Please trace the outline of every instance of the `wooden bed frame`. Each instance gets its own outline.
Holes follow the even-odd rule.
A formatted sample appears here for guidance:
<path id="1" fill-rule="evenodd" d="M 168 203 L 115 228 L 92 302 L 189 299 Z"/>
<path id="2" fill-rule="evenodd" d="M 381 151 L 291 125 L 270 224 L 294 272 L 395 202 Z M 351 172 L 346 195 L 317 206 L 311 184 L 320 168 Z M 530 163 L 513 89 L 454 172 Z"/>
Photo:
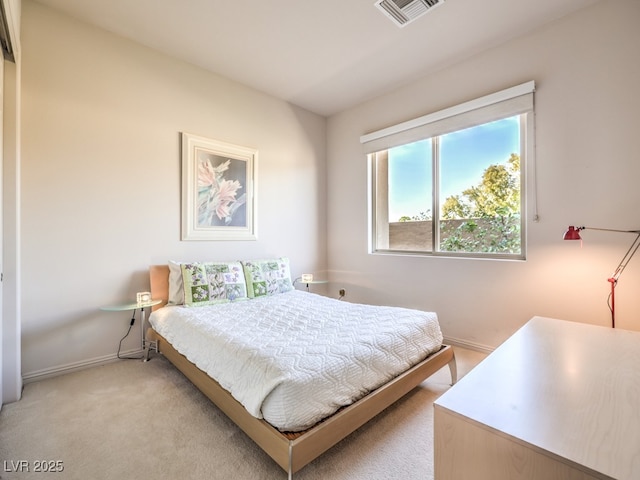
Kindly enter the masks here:
<path id="1" fill-rule="evenodd" d="M 437 352 L 353 404 L 344 408 L 306 431 L 295 433 L 283 433 L 265 421 L 252 416 L 245 408 L 214 380 L 174 349 L 160 334 L 149 328 L 146 337 L 146 356 L 151 344 L 172 363 L 200 390 L 235 423 L 266 453 L 287 472 L 290 480 L 293 474 L 409 392 L 427 378 L 445 366 L 449 366 L 453 384 L 457 379 L 456 363 L 452 346 L 445 345 Z M 152 298 L 164 300 L 151 310 L 162 308 L 167 303 L 169 270 L 168 265 L 152 265 L 150 269 L 151 290 Z"/>

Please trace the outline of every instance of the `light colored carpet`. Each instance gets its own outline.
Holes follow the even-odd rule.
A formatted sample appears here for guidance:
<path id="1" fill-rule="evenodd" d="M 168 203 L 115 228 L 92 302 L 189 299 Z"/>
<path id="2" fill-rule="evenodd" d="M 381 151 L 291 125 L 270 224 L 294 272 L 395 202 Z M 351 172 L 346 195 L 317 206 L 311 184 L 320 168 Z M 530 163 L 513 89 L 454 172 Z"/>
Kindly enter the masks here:
<path id="1" fill-rule="evenodd" d="M 279 467 L 163 357 L 155 355 L 150 362 L 124 360 L 42 381 L 26 384 L 22 400 L 3 406 L 0 416 L 0 477 L 4 480 L 45 478 L 94 480 L 111 479 L 287 479 L 286 473 Z M 294 480 L 360 480 L 382 479 L 433 480 L 433 401 L 449 388 L 449 370 L 445 367 L 402 399 L 294 475 Z M 486 355 L 455 347 L 460 378 Z M 61 473 L 40 473 L 32 471 L 41 461 L 60 462 L 64 469 Z"/>

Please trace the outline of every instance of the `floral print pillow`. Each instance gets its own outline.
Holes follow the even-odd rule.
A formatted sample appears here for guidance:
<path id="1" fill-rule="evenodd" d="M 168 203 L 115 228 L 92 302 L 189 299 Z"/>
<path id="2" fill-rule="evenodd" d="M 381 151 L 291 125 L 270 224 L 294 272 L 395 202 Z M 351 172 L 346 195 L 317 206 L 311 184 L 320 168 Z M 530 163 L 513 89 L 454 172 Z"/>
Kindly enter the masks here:
<path id="1" fill-rule="evenodd" d="M 244 271 L 246 281 L 248 298 L 253 298 L 272 295 L 289 291 L 293 289 L 288 258 L 284 257 L 268 260 L 243 261 Z"/>
<path id="2" fill-rule="evenodd" d="M 222 262 L 220 263 L 181 263 L 181 269 L 184 287 L 185 300 L 184 304 L 188 306 L 196 306 L 209 305 L 228 302 L 247 298 L 247 291 L 241 262 Z"/>

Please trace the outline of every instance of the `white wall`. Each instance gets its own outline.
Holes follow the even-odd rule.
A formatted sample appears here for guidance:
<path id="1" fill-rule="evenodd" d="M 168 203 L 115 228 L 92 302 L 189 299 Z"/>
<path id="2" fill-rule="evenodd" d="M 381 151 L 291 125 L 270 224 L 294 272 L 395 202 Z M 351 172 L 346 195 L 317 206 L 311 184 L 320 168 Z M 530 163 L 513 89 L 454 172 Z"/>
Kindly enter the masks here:
<path id="1" fill-rule="evenodd" d="M 293 275 L 311 271 L 320 275 L 326 266 L 326 163 L 325 159 L 326 119 L 289 104 L 79 22 L 28 0 L 23 6 L 23 59 L 22 232 L 22 292 L 23 374 L 28 380 L 113 356 L 129 324 L 130 314 L 101 312 L 98 307 L 135 299 L 135 292 L 148 290 L 147 266 L 172 259 L 193 260 L 247 259 L 287 255 L 291 259 Z M 259 150 L 258 173 L 258 240 L 241 242 L 180 242 L 180 156 L 179 133 L 183 131 Z M 140 342 L 137 328 L 123 347 L 134 350 Z"/>
<path id="2" fill-rule="evenodd" d="M 640 128 L 639 66 L 636 49 L 640 42 L 640 4 L 632 0 L 600 3 L 549 26 L 330 118 L 326 126 L 323 118 L 59 14 L 29 0 L 23 6 L 21 242 L 15 247 L 22 252 L 22 335 L 23 375 L 33 378 L 113 357 L 130 315 L 101 312 L 99 306 L 132 299 L 137 291 L 148 289 L 147 266 L 170 259 L 226 259 L 290 255 L 295 275 L 307 270 L 320 275 L 329 264 L 330 291 L 345 287 L 348 300 L 437 310 L 445 335 L 472 344 L 494 347 L 535 314 L 608 325 L 607 278 L 633 238 L 627 235 L 584 232 L 585 247 L 559 240 L 568 223 L 627 229 L 640 229 L 637 149 L 632 142 Z M 360 135 L 532 79 L 536 81 L 538 192 L 540 223 L 528 222 L 528 259 L 522 262 L 367 255 L 367 166 L 359 142 Z M 258 149 L 259 240 L 255 242 L 180 242 L 180 130 Z M 618 325 L 623 328 L 640 329 L 640 257 L 633 259 L 617 288 Z M 135 349 L 139 340 L 137 329 L 123 347 Z"/>
<path id="3" fill-rule="evenodd" d="M 640 128 L 640 63 L 637 56 L 640 43 L 640 1 L 604 1 L 536 31 L 330 118 L 327 126 L 328 184 L 328 246 L 331 289 L 346 288 L 348 300 L 375 303 L 389 303 L 437 311 L 445 336 L 479 346 L 495 347 L 535 314 L 609 326 L 610 318 L 606 300 L 609 289 L 607 279 L 633 240 L 633 235 L 584 231 L 584 247 L 560 239 L 569 223 L 621 229 L 640 229 L 640 189 L 637 185 L 640 172 L 637 139 Z M 368 255 L 367 250 L 367 163 L 358 140 L 361 135 L 530 80 L 537 81 L 536 110 L 537 187 L 540 222 L 532 222 L 532 192 L 528 197 L 528 250 L 525 262 Z M 622 328 L 640 330 L 640 255 L 629 264 L 616 289 L 617 325 Z"/>

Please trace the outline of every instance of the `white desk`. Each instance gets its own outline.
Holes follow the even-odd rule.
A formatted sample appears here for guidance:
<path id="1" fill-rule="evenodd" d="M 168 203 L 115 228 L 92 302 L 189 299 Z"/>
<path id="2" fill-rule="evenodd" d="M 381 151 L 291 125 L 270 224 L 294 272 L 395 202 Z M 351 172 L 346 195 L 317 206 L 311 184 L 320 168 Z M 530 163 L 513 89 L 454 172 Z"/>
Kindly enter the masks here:
<path id="1" fill-rule="evenodd" d="M 518 479 L 563 480 L 601 479 L 640 480 L 640 333 L 539 317 L 536 316 L 434 403 L 435 455 L 435 480 L 469 479 L 480 480 Z"/>

